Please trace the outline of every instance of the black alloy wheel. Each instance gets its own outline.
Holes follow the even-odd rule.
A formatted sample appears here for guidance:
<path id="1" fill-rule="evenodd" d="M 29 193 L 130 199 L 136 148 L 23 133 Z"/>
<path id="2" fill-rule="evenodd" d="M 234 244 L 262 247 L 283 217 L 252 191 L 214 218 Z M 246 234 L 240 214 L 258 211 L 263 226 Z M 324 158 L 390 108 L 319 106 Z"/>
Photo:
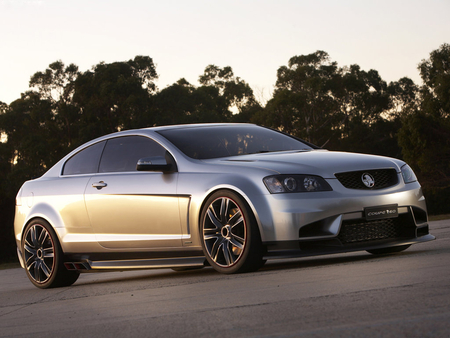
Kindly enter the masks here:
<path id="1" fill-rule="evenodd" d="M 39 288 L 47 288 L 72 285 L 78 278 L 80 272 L 74 271 L 70 271 L 65 268 L 63 260 L 63 253 L 55 233 L 51 226 L 45 220 L 36 219 L 29 223 L 25 228 L 22 243 L 22 250 L 26 273 L 31 282 Z"/>
<path id="2" fill-rule="evenodd" d="M 227 190 L 220 190 L 211 195 L 206 202 L 201 215 L 201 225 L 202 244 L 205 255 L 208 262 L 213 268 L 222 273 L 231 273 L 255 271 L 261 267 L 264 263 L 262 256 L 263 249 L 259 232 L 254 216 L 244 199 L 235 193 Z"/>

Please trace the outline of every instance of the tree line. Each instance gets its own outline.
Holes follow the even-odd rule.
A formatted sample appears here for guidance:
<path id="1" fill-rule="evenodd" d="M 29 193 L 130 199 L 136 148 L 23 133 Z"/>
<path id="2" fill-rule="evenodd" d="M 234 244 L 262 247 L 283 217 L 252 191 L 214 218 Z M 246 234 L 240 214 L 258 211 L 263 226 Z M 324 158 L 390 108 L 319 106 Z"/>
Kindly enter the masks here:
<path id="1" fill-rule="evenodd" d="M 209 65 L 199 77 L 199 85 L 193 85 L 183 78 L 163 89 L 158 89 L 156 83 L 158 76 L 154 62 L 150 56 L 137 56 L 129 61 L 109 63 L 102 62 L 82 73 L 75 64 L 66 65 L 61 61 L 53 62 L 46 70 L 36 72 L 30 79 L 30 89 L 9 105 L 0 102 L 0 131 L 3 139 L 0 145 L 0 205 L 2 212 L 0 231 L 2 238 L 1 258 L 15 258 L 15 246 L 13 235 L 14 199 L 20 185 L 26 180 L 40 176 L 67 153 L 85 142 L 102 135 L 121 130 L 171 124 L 211 122 L 250 122 L 278 129 L 327 149 L 377 154 L 404 159 L 413 167 L 424 189 L 430 213 L 450 213 L 450 44 L 444 44 L 431 52 L 429 58 L 420 62 L 418 68 L 423 84 L 419 86 L 406 77 L 387 84 L 375 69 L 366 71 L 355 65 L 341 67 L 324 51 L 292 57 L 287 64 L 278 69 L 272 97 L 264 104 L 258 102 L 249 84 L 234 74 L 232 68 Z"/>

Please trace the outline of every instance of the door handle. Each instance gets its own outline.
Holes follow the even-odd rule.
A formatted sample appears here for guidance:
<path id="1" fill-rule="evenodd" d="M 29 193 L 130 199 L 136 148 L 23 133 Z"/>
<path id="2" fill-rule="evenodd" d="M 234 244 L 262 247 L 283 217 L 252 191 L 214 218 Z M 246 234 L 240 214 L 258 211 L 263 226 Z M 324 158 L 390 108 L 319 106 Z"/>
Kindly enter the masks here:
<path id="1" fill-rule="evenodd" d="M 92 187 L 94 187 L 98 189 L 99 190 L 107 186 L 107 184 L 103 181 L 99 181 L 101 182 L 96 182 L 92 184 Z"/>

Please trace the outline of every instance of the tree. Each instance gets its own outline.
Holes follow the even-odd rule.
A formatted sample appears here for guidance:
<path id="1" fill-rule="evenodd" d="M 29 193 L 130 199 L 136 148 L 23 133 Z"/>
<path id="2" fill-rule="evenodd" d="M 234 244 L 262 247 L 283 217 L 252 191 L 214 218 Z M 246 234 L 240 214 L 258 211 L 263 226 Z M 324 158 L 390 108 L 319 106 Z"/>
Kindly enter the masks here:
<path id="1" fill-rule="evenodd" d="M 56 102 L 61 101 L 67 104 L 69 104 L 73 95 L 74 88 L 73 84 L 79 74 L 78 66 L 71 64 L 66 67 L 62 61 L 58 59 L 58 61 L 51 63 L 47 69 L 43 72 L 36 72 L 31 78 L 29 84 L 30 88 L 34 89 L 39 93 L 41 98 Z"/>
<path id="2" fill-rule="evenodd" d="M 3 177 L 0 181 L 0 204 L 2 205 L 7 202 L 8 198 L 9 197 L 14 195 L 16 191 L 14 189 L 11 185 L 11 181 L 7 179 L 11 171 L 12 164 L 11 159 L 13 157 L 14 151 L 10 144 L 7 141 L 7 135 L 5 132 L 4 124 L 3 126 L 2 122 L 4 119 L 10 108 L 7 104 L 0 101 L 0 132 L 1 136 L 0 147 L 0 177 Z M 5 210 L 3 207 L 1 210 Z"/>
<path id="3" fill-rule="evenodd" d="M 273 97 L 268 103 L 264 112 L 260 113 L 255 117 L 255 121 L 271 126 L 303 138 L 306 140 L 323 146 L 329 142 L 341 120 L 343 116 L 339 108 L 339 104 L 335 97 L 339 87 L 335 82 L 340 80 L 340 70 L 335 62 L 331 62 L 327 53 L 322 51 L 318 51 L 308 55 L 295 56 L 290 59 L 287 66 L 283 66 L 278 69 L 276 87 Z"/>
<path id="4" fill-rule="evenodd" d="M 196 105 L 193 98 L 196 88 L 183 78 L 172 85 L 165 88 L 155 95 L 153 109 L 153 114 L 155 117 L 155 125 L 161 125 L 184 124 L 193 122 L 193 117 L 196 113 Z"/>
<path id="5" fill-rule="evenodd" d="M 422 102 L 422 109 L 436 118 L 443 118 L 445 119 L 450 117 L 450 44 L 442 44 L 440 48 L 430 53 L 430 58 L 421 62 L 418 68 L 424 84 L 421 88 Z"/>
<path id="6" fill-rule="evenodd" d="M 8 106 L 0 102 L 0 131 L 3 139 L 0 145 L 0 171 L 2 178 L 0 185 L 0 205 L 3 217 L 0 227 L 6 240 L 2 241 L 1 259 L 14 256 L 14 238 L 12 234 L 15 196 L 20 186 L 24 181 L 41 175 L 61 158 L 77 146 L 95 137 L 121 129 L 153 124 L 149 108 L 152 96 L 156 89 L 153 80 L 158 77 L 152 59 L 145 56 L 137 56 L 132 60 L 110 64 L 102 63 L 94 67 L 92 71 L 80 73 L 77 66 L 72 64 L 66 67 L 62 61 L 53 62 L 45 71 L 36 73 L 31 77 L 29 90 Z"/>
<path id="7" fill-rule="evenodd" d="M 418 103 L 418 98 L 419 88 L 410 78 L 404 77 L 399 80 L 400 81 L 391 82 L 388 87 L 388 92 L 391 98 L 391 109 L 389 112 L 389 117 L 400 117 L 405 112 L 415 108 Z"/>
<path id="8" fill-rule="evenodd" d="M 331 144 L 335 149 L 366 153 L 376 154 L 394 157 L 400 157 L 401 153 L 397 143 L 397 132 L 401 125 L 398 115 L 392 113 L 396 108 L 393 99 L 391 86 L 402 88 L 398 83 L 388 85 L 382 80 L 377 71 L 373 70 L 365 71 L 361 70 L 358 65 L 352 65 L 349 67 L 344 67 L 342 71 L 342 79 L 340 83 L 340 95 L 336 95 L 341 111 L 344 116 L 342 128 L 340 129 L 342 133 L 339 139 Z M 395 104 L 402 105 L 400 96 Z"/>
<path id="9" fill-rule="evenodd" d="M 235 76 L 231 67 L 227 66 L 223 68 L 220 68 L 214 65 L 210 65 L 205 68 L 204 74 L 199 77 L 199 81 L 205 91 L 210 92 L 212 91 L 206 88 L 214 88 L 218 91 L 218 95 L 227 107 L 227 109 L 235 114 L 239 114 L 245 111 L 248 115 L 249 107 L 259 106 L 255 99 L 253 91 L 249 85 L 240 78 Z M 227 113 L 227 118 L 231 118 L 231 114 Z"/>
<path id="10" fill-rule="evenodd" d="M 14 152 L 10 161 L 14 162 L 14 172 L 24 172 L 23 180 L 39 176 L 52 165 L 67 151 L 58 136 L 59 134 L 52 110 L 52 102 L 46 99 L 42 99 L 38 93 L 32 91 L 28 91 L 19 99 L 11 103 L 10 108 L 6 113 L 0 116 L 0 124 L 2 131 L 7 137 L 7 143 Z"/>
<path id="11" fill-rule="evenodd" d="M 155 96 L 153 109 L 156 125 L 188 123 L 223 122 L 228 122 L 231 115 L 229 110 L 228 102 L 220 93 L 219 88 L 212 86 L 204 86 L 196 87 L 187 82 L 185 79 L 180 79 L 178 82 L 164 89 Z"/>
<path id="12" fill-rule="evenodd" d="M 92 138 L 120 129 L 141 126 L 143 120 L 149 124 L 151 120 L 148 107 L 151 99 L 150 94 L 156 90 L 152 81 L 157 75 L 151 58 L 137 55 L 132 61 L 109 64 L 102 63 L 94 67 L 93 72 L 80 73 L 77 66 L 72 64 L 66 67 L 61 61 L 54 62 L 43 72 L 37 72 L 31 77 L 30 84 L 31 90 L 21 95 L 21 98 L 11 103 L 10 107 L 1 104 L 0 131 L 8 140 L 2 144 L 2 155 L 12 167 L 8 177 L 16 185 L 30 178 L 39 176 L 71 150 Z"/>
<path id="13" fill-rule="evenodd" d="M 375 70 L 364 71 L 357 65 L 340 68 L 336 62 L 332 62 L 328 54 L 322 50 L 311 54 L 292 57 L 289 61 L 288 66 L 283 66 L 278 69 L 276 88 L 273 98 L 269 101 L 264 111 L 257 113 L 254 120 L 261 124 L 265 124 L 295 135 L 323 147 L 354 151 L 373 152 L 374 148 L 387 149 L 379 145 L 389 138 L 389 143 L 395 143 L 395 134 L 389 128 L 395 128 L 398 124 L 390 124 L 383 115 L 391 108 L 391 103 L 387 85 Z M 370 130 L 375 126 L 381 131 L 389 131 L 387 139 L 385 134 L 374 133 Z M 390 153 L 399 153 L 397 148 Z"/>
<path id="14" fill-rule="evenodd" d="M 17 258 L 16 254 L 13 228 L 15 197 L 24 177 L 29 178 L 24 171 L 25 167 L 21 166 L 20 171 L 12 170 L 15 168 L 14 161 L 16 152 L 8 138 L 6 120 L 10 119 L 10 114 L 11 108 L 0 101 L 0 130 L 2 139 L 0 143 L 0 177 L 2 178 L 0 181 L 0 208 L 2 217 L 0 219 L 0 236 L 1 240 L 0 251 L 0 262 L 7 262 Z M 20 128 L 20 124 L 16 127 Z"/>
<path id="15" fill-rule="evenodd" d="M 450 45 L 444 44 L 437 50 L 431 52 L 429 60 L 422 60 L 418 67 L 424 84 L 420 88 L 420 100 L 413 106 L 403 112 L 403 126 L 399 138 L 399 142 L 403 149 L 404 157 L 425 180 L 430 180 L 429 184 L 450 187 L 450 91 Z M 436 177 L 441 178 L 436 181 Z"/>
<path id="16" fill-rule="evenodd" d="M 66 67 L 61 60 L 51 63 L 48 68 L 43 72 L 37 72 L 31 77 L 29 85 L 33 92 L 37 92 L 41 100 L 44 100 L 50 103 L 54 121 L 57 126 L 54 130 L 61 145 L 69 149 L 77 145 L 78 130 L 79 110 L 74 106 L 73 97 L 75 90 L 75 81 L 80 74 L 78 67 L 74 63 Z"/>
<path id="17" fill-rule="evenodd" d="M 450 45 L 444 43 L 440 48 L 430 53 L 430 58 L 421 62 L 418 66 L 423 82 L 419 92 L 419 99 L 416 104 L 405 109 L 402 117 L 403 125 L 399 133 L 399 141 L 405 160 L 413 167 L 423 186 L 430 210 L 435 213 L 450 212 L 450 94 Z"/>
<path id="18" fill-rule="evenodd" d="M 155 93 L 156 87 L 153 81 L 157 78 L 156 70 L 152 58 L 145 56 L 137 56 L 132 60 L 125 62 L 116 62 L 109 64 L 101 63 L 93 67 L 92 71 L 87 71 L 79 75 L 75 81 L 73 101 L 75 106 L 81 111 L 78 123 L 80 143 L 102 135 L 124 129 L 154 125 L 154 120 L 150 110 L 151 102 L 151 95 Z"/>
<path id="19" fill-rule="evenodd" d="M 189 83 L 183 78 L 156 94 L 154 98 L 153 113 L 157 125 L 184 123 L 219 122 L 249 122 L 256 109 L 261 109 L 259 105 L 254 98 L 252 89 L 242 80 L 234 75 L 231 67 L 220 68 L 214 65 L 210 65 L 205 68 L 204 74 L 199 77 L 199 81 L 202 85 L 197 87 Z"/>

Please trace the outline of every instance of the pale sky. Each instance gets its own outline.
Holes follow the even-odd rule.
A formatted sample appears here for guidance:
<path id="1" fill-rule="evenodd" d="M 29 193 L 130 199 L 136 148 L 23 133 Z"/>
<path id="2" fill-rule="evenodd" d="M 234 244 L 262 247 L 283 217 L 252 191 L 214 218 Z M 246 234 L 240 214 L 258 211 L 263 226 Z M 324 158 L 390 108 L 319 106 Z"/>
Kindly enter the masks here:
<path id="1" fill-rule="evenodd" d="M 450 0 L 380 0 L 374 1 L 360 0 L 164 0 L 0 0 L 0 101 L 9 104 L 27 90 L 30 77 L 38 71 L 43 71 L 54 61 L 61 60 L 67 65 L 74 62 L 84 72 L 100 62 L 128 61 L 138 55 L 146 55 L 152 57 L 159 75 L 156 85 L 162 89 L 183 77 L 195 86 L 207 65 L 214 64 L 220 67 L 231 66 L 235 74 L 251 85 L 258 99 L 270 99 L 276 80 L 277 69 L 295 55 L 306 55 L 322 49 L 341 67 L 357 64 L 364 70 L 376 69 L 386 82 L 396 81 L 405 76 L 410 77 L 417 85 L 422 83 L 416 66 L 444 43 L 450 43 Z"/>

